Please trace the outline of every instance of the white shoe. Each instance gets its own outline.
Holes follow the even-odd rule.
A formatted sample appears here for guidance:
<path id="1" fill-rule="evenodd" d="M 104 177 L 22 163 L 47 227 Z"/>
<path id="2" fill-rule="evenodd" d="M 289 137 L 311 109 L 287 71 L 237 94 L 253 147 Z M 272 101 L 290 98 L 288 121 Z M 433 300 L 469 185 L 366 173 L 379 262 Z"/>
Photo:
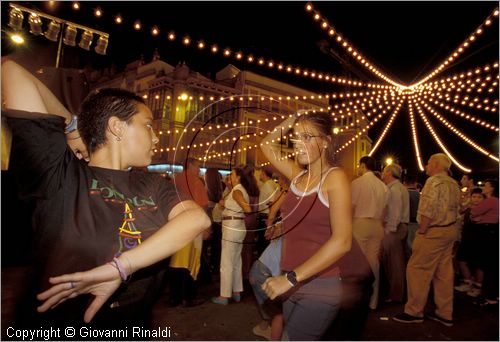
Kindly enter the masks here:
<path id="1" fill-rule="evenodd" d="M 471 290 L 472 288 L 472 283 L 462 282 L 459 286 L 455 286 L 454 288 L 456 291 L 463 292 L 467 292 Z"/>
<path id="2" fill-rule="evenodd" d="M 262 329 L 259 322 L 259 324 L 258 324 L 254 327 L 252 331 L 254 335 L 262 337 L 270 341 L 271 339 L 271 326 L 269 326 L 265 329 Z"/>
<path id="3" fill-rule="evenodd" d="M 468 296 L 473 297 L 478 297 L 481 293 L 481 288 L 479 287 L 473 286 L 467 293 Z"/>

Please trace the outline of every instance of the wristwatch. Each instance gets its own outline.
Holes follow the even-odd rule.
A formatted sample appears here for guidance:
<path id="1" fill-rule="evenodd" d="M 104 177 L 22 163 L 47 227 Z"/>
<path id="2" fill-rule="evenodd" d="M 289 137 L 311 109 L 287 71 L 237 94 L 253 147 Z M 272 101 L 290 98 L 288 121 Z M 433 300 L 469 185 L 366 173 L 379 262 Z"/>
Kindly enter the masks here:
<path id="1" fill-rule="evenodd" d="M 76 115 L 73 115 L 72 114 L 70 124 L 69 122 L 67 126 L 66 124 L 65 133 L 66 134 L 68 134 L 78 129 L 78 120 Z"/>
<path id="2" fill-rule="evenodd" d="M 286 277 L 289 282 L 292 286 L 296 286 L 298 283 L 296 276 L 296 273 L 293 271 L 286 273 Z"/>

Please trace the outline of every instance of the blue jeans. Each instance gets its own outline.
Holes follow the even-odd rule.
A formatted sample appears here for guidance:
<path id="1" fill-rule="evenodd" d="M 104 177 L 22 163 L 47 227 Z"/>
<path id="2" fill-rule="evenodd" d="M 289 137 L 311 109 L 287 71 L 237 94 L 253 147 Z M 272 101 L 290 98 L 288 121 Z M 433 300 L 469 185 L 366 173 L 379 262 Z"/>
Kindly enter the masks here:
<path id="1" fill-rule="evenodd" d="M 328 278 L 316 278 L 310 281 L 299 285 L 298 291 L 293 292 L 283 304 L 283 312 L 285 325 L 284 329 L 290 340 L 320 340 L 337 315 L 341 306 L 342 292 L 342 285 L 340 277 L 330 277 Z"/>
<path id="2" fill-rule="evenodd" d="M 265 310 L 270 306 L 268 305 L 264 306 L 265 301 L 272 302 L 262 288 L 262 286 L 267 278 L 272 277 L 270 269 L 263 263 L 259 260 L 256 260 L 253 264 L 250 271 L 249 277 L 249 281 L 251 285 L 258 305 L 258 309 L 263 319 L 269 321 L 273 317 L 273 312 L 268 312 L 271 310 Z M 277 305 L 281 305 L 281 303 L 274 303 Z"/>

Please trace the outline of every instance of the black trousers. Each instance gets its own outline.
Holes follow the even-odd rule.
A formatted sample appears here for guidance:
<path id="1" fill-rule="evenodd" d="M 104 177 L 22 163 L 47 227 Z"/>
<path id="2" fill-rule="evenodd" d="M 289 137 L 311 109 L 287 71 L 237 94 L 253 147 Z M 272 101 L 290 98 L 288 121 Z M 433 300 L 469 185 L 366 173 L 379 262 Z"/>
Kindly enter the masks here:
<path id="1" fill-rule="evenodd" d="M 342 288 L 343 290 L 341 307 L 337 316 L 325 335 L 323 336 L 323 340 L 360 340 L 366 323 L 369 311 L 369 302 L 373 289 L 372 285 L 373 281 L 372 277 L 364 279 L 352 278 L 342 279 Z"/>
<path id="2" fill-rule="evenodd" d="M 496 300 L 499 295 L 499 261 L 498 257 L 499 249 L 499 224 L 479 224 L 477 226 L 480 236 L 480 240 L 483 247 L 481 253 L 480 267 L 484 270 L 484 278 L 482 286 L 482 296 L 491 300 Z"/>
<path id="3" fill-rule="evenodd" d="M 196 288 L 194 279 L 191 276 L 188 269 L 182 268 L 172 268 L 172 266 L 169 270 L 169 278 L 170 300 L 171 304 L 179 304 L 183 301 L 189 301 L 194 299 L 196 295 Z"/>

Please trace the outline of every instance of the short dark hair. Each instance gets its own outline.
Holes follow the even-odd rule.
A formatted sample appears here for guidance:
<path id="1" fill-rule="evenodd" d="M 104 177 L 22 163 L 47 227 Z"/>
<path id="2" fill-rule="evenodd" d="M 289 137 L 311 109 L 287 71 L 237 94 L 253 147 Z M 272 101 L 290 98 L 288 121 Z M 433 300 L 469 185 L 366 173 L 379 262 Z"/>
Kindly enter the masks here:
<path id="1" fill-rule="evenodd" d="M 247 192 L 250 197 L 258 197 L 260 192 L 257 183 L 256 179 L 254 175 L 254 167 L 251 165 L 239 165 L 233 169 L 238 177 L 240 177 L 240 182 Z"/>
<path id="2" fill-rule="evenodd" d="M 413 173 L 408 173 L 410 174 L 406 174 L 405 178 L 404 183 L 409 184 L 413 184 L 417 182 L 417 175 Z"/>
<path id="3" fill-rule="evenodd" d="M 466 176 L 468 179 L 473 181 L 474 184 L 476 179 L 476 178 L 474 174 L 472 173 L 464 173 L 463 176 Z"/>
<path id="4" fill-rule="evenodd" d="M 486 183 L 490 183 L 490 186 L 494 188 L 493 192 L 493 196 L 497 198 L 499 197 L 498 180 L 496 179 L 487 179 L 483 182 Z"/>
<path id="5" fill-rule="evenodd" d="M 223 183 L 221 175 L 216 168 L 207 168 L 205 175 L 205 181 L 209 200 L 213 202 L 218 202 L 222 198 L 223 188 Z"/>
<path id="6" fill-rule="evenodd" d="M 261 172 L 265 173 L 269 178 L 272 178 L 273 174 L 273 172 L 271 168 L 267 166 L 265 166 L 261 168 Z"/>
<path id="7" fill-rule="evenodd" d="M 193 157 L 188 157 L 190 158 L 187 158 L 186 162 L 186 166 L 189 167 L 190 165 L 197 164 L 201 164 L 201 161 Z"/>
<path id="8" fill-rule="evenodd" d="M 139 96 L 129 91 L 118 88 L 103 88 L 89 94 L 83 102 L 78 117 L 78 128 L 82 139 L 90 154 L 106 143 L 106 131 L 109 118 L 114 116 L 123 121 L 129 122 L 134 115 L 138 113 L 138 104 L 145 104 L 144 100 Z"/>
<path id="9" fill-rule="evenodd" d="M 362 164 L 364 164 L 367 169 L 371 171 L 375 171 L 376 169 L 376 162 L 374 158 L 370 156 L 365 156 L 361 158 L 360 158 L 359 162 L 360 166 Z"/>
<path id="10" fill-rule="evenodd" d="M 482 192 L 483 193 L 481 188 L 477 187 L 473 188 L 471 191 L 471 195 L 476 194 L 481 194 L 482 196 Z"/>

